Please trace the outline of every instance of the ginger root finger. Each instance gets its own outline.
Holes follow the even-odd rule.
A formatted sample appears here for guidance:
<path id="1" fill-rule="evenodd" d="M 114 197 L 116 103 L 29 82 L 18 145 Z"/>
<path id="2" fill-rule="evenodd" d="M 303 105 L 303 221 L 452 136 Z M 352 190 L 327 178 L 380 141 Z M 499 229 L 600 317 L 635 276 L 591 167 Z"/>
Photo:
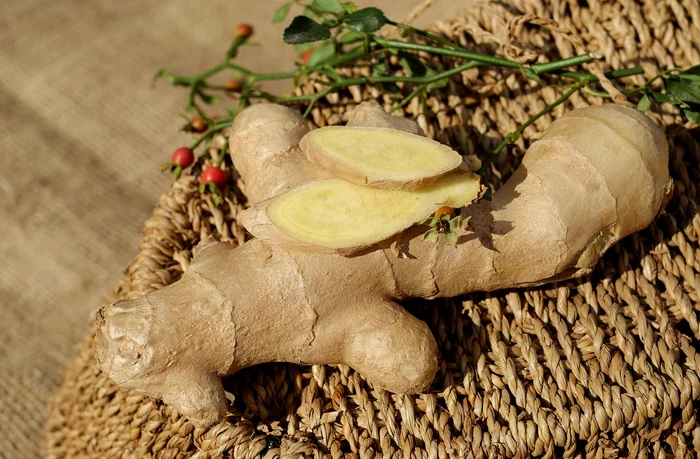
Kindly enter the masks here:
<path id="1" fill-rule="evenodd" d="M 300 146 L 310 161 L 321 166 L 333 175 L 358 185 L 399 190 L 411 190 L 429 186 L 444 174 L 457 168 L 462 162 L 461 156 L 454 150 L 437 142 L 421 136 L 390 128 L 366 127 L 331 126 L 311 131 L 301 139 Z"/>
<path id="2" fill-rule="evenodd" d="M 287 249 L 256 239 L 234 249 L 223 243 L 206 245 L 198 253 L 180 281 L 136 300 L 124 301 L 105 307 L 98 315 L 97 355 L 101 369 L 119 384 L 165 400 L 187 415 L 197 426 L 207 426 L 223 418 L 225 411 L 216 378 L 264 361 L 349 364 L 386 389 L 399 391 L 420 390 L 435 374 L 436 347 L 425 324 L 407 315 L 396 303 L 411 297 L 432 298 L 537 284 L 589 274 L 604 251 L 620 239 L 651 222 L 663 203 L 668 183 L 668 146 L 659 128 L 633 109 L 608 105 L 573 111 L 558 120 L 528 150 L 521 165 L 490 202 L 481 201 L 467 208 L 473 234 L 454 245 L 423 242 L 417 227 L 407 230 L 407 258 L 398 258 L 388 249 L 377 249 L 352 257 Z M 287 176 L 280 171 L 272 186 L 285 188 Z M 270 179 L 264 174 L 243 176 L 250 183 Z M 251 148 L 250 170 L 255 170 L 255 150 Z"/>
<path id="3" fill-rule="evenodd" d="M 356 324 L 355 336 L 348 342 L 345 351 L 345 362 L 375 384 L 392 392 L 410 394 L 422 392 L 428 388 L 436 373 L 438 365 L 437 354 L 437 345 L 431 331 L 425 323 L 411 315 L 396 303 L 382 299 L 373 304 L 363 304 L 353 309 L 352 322 Z"/>
<path id="4" fill-rule="evenodd" d="M 236 168 L 245 183 L 245 193 L 251 203 L 256 203 L 270 198 L 315 179 L 331 178 L 332 174 L 323 168 L 308 161 L 299 147 L 300 140 L 309 132 L 308 123 L 298 112 L 288 107 L 274 104 L 261 103 L 253 105 L 240 112 L 237 116 L 230 131 L 229 142 L 229 152 Z M 348 125 L 397 129 L 414 134 L 423 135 L 422 131 L 414 121 L 389 115 L 374 103 L 363 102 L 349 113 Z"/>
<path id="5" fill-rule="evenodd" d="M 443 206 L 459 208 L 467 205 L 477 198 L 482 188 L 478 176 L 468 171 L 458 170 L 446 175 L 429 187 L 408 191 L 373 188 L 356 185 L 341 179 L 330 179 L 315 181 L 287 192 L 244 211 L 241 216 L 241 222 L 253 235 L 270 243 L 292 248 L 317 251 L 324 250 L 347 254 L 363 249 L 386 239 L 411 226 Z"/>
<path id="6" fill-rule="evenodd" d="M 437 369 L 436 344 L 427 325 L 409 314 L 399 306 L 376 295 L 379 291 L 394 295 L 389 266 L 381 250 L 359 259 L 288 251 L 254 240 L 236 249 L 225 243 L 208 244 L 195 255 L 189 269 L 178 282 L 134 300 L 120 301 L 104 308 L 98 313 L 97 358 L 102 370 L 119 385 L 159 398 L 170 404 L 198 426 L 207 426 L 221 420 L 226 413 L 226 403 L 220 377 L 247 367 L 266 362 L 345 364 L 366 370 L 382 388 L 400 393 L 426 389 Z M 354 297 L 336 287 L 346 279 L 347 272 L 354 272 L 352 283 L 360 283 L 365 290 Z M 343 269 L 332 269 L 338 258 Z M 374 270 L 379 264 L 387 268 L 378 273 Z M 373 343 L 372 350 L 362 343 Z"/>
<path id="7" fill-rule="evenodd" d="M 315 178 L 328 178 L 332 175 L 322 168 L 308 161 L 298 145 L 303 136 L 309 132 L 307 121 L 296 111 L 284 106 L 273 104 L 256 104 L 242 111 L 236 117 L 229 135 L 229 152 L 236 168 L 245 181 L 245 192 L 250 202 L 254 203 L 270 198 Z"/>

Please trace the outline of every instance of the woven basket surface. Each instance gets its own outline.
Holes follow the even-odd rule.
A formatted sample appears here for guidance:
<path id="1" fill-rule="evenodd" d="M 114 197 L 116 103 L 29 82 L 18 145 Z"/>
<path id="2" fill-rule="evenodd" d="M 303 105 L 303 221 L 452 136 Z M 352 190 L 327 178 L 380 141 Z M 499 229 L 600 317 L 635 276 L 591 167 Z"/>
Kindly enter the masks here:
<path id="1" fill-rule="evenodd" d="M 696 457 L 700 449 L 700 324 L 700 217 L 699 213 L 700 151 L 698 128 L 683 124 L 676 111 L 657 109 L 650 115 L 665 126 L 671 147 L 670 167 L 676 190 L 665 212 L 648 228 L 623 240 L 606 254 L 590 277 L 536 288 L 470 295 L 447 300 L 413 301 L 406 307 L 431 326 L 440 348 L 440 369 L 430 392 L 416 396 L 396 395 L 372 387 L 360 374 L 345 366 L 258 365 L 224 380 L 232 399 L 229 419 L 211 429 L 196 429 L 173 409 L 157 401 L 117 387 L 96 366 L 91 335 L 86 338 L 49 408 L 47 442 L 48 457 L 345 457 L 598 457 Z M 603 55 L 603 68 L 642 65 L 650 76 L 666 69 L 700 63 L 700 3 L 692 0 L 622 0 L 616 1 L 518 0 L 511 2 L 486 2 L 458 17 L 433 25 L 435 30 L 471 49 L 526 59 L 535 51 L 548 59 L 573 56 L 583 49 Z M 417 99 L 398 113 L 417 119 L 428 135 L 463 152 L 484 156 L 509 133 L 561 94 L 560 88 L 535 88 L 519 74 L 481 68 L 459 75 L 445 88 L 431 92 L 424 111 Z M 175 184 L 161 199 L 145 227 L 141 249 L 112 298 L 132 298 L 174 282 L 188 266 L 192 248 L 209 235 L 239 245 L 247 236 L 235 217 L 245 205 L 243 182 L 227 190 L 225 203 L 217 208 L 199 194 L 195 177 L 187 176 Z M 580 94 L 534 124 L 507 154 L 502 154 L 484 179 L 495 188 L 516 168 L 526 145 L 556 117 L 575 106 L 599 103 L 601 98 Z M 343 123 L 345 113 L 362 100 L 375 99 L 390 107 L 391 97 L 376 88 L 359 87 L 326 97 L 311 113 L 315 126 Z M 295 91 L 306 93 L 320 89 L 309 84 Z M 367 69 L 346 69 L 349 74 L 362 74 Z"/>

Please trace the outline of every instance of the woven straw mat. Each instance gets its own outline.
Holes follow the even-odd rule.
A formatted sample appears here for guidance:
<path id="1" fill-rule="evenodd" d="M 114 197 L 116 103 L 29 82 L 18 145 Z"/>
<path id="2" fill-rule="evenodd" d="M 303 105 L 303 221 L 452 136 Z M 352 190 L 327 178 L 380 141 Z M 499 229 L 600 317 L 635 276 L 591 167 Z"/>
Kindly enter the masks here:
<path id="1" fill-rule="evenodd" d="M 49 408 L 47 443 L 48 457 L 168 457 L 494 457 L 696 457 L 700 449 L 700 356 L 696 351 L 700 343 L 700 218 L 699 214 L 700 148 L 698 126 L 683 125 L 676 111 L 655 107 L 651 116 L 665 126 L 671 147 L 670 167 L 676 190 L 665 212 L 649 228 L 622 241 L 604 256 L 591 277 L 529 289 L 473 294 L 448 300 L 412 301 L 407 308 L 430 325 L 440 348 L 440 369 L 430 391 L 416 396 L 396 395 L 375 388 L 349 367 L 267 364 L 244 370 L 224 381 L 232 399 L 229 420 L 209 429 L 196 429 L 173 409 L 151 398 L 118 388 L 97 369 L 91 335 L 86 338 Z M 572 56 L 586 50 L 603 55 L 603 69 L 643 65 L 649 77 L 665 69 L 700 63 L 700 3 L 690 0 L 624 0 L 584 4 L 574 0 L 518 0 L 481 4 L 448 22 L 436 23 L 434 29 L 469 48 L 525 60 L 539 53 L 548 59 Z M 428 135 L 461 151 L 484 156 L 509 133 L 560 95 L 560 88 L 537 88 L 517 73 L 483 68 L 454 77 L 447 87 L 431 92 L 424 111 L 416 99 L 400 113 L 417 119 Z M 239 245 L 247 236 L 234 217 L 245 206 L 244 183 L 228 189 L 225 202 L 217 209 L 199 195 L 196 179 L 189 175 L 175 184 L 162 198 L 145 227 L 141 249 L 112 298 L 132 298 L 174 282 L 187 267 L 193 246 L 210 235 Z M 525 146 L 555 118 L 575 106 L 600 103 L 600 99 L 580 93 L 528 129 L 522 139 L 498 158 L 485 180 L 495 188 L 516 168 Z M 375 99 L 389 106 L 392 98 L 377 88 L 357 88 L 327 97 L 311 112 L 315 126 L 343 123 L 345 113 L 362 100 Z M 308 85 L 295 91 L 308 93 L 320 88 Z M 367 69 L 347 69 L 348 74 L 360 74 Z"/>

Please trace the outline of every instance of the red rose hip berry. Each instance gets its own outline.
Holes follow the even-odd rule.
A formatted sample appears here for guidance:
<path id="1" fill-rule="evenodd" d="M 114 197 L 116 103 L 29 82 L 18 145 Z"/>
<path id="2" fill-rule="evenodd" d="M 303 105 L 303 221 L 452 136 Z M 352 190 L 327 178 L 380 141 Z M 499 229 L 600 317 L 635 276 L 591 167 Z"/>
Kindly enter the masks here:
<path id="1" fill-rule="evenodd" d="M 221 168 L 217 167 L 208 167 L 202 174 L 201 179 L 201 183 L 204 185 L 211 183 L 215 184 L 217 187 L 221 188 L 227 183 L 228 179 L 227 175 Z"/>
<path id="2" fill-rule="evenodd" d="M 194 160 L 194 152 L 190 148 L 182 147 L 175 150 L 172 155 L 172 161 L 173 165 L 183 167 L 181 168 L 186 168 L 193 164 Z"/>

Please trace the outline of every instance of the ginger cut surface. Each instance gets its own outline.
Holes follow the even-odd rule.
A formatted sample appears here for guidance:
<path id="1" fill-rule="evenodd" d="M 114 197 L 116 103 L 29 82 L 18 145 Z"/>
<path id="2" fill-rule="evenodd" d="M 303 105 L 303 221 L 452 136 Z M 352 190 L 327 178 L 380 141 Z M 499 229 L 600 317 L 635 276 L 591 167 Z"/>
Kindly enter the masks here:
<path id="1" fill-rule="evenodd" d="M 405 229 L 432 213 L 441 206 L 460 208 L 472 202 L 479 194 L 481 188 L 478 175 L 458 169 L 442 177 L 430 186 L 411 191 L 393 190 L 360 186 L 341 179 L 329 179 L 316 181 L 289 191 L 278 197 L 244 212 L 242 222 L 253 235 L 274 244 L 278 244 L 314 250 L 315 246 L 333 249 L 348 249 L 363 248 L 384 240 Z M 278 231 L 268 225 L 273 225 L 293 239 L 279 237 Z"/>
<path id="2" fill-rule="evenodd" d="M 311 131 L 301 141 L 300 146 L 310 161 L 321 166 L 333 175 L 359 185 L 364 185 L 379 188 L 410 190 L 427 186 L 435 182 L 440 176 L 459 167 L 463 158 L 455 151 L 448 147 L 430 139 L 395 128 L 347 126 L 330 126 Z"/>

